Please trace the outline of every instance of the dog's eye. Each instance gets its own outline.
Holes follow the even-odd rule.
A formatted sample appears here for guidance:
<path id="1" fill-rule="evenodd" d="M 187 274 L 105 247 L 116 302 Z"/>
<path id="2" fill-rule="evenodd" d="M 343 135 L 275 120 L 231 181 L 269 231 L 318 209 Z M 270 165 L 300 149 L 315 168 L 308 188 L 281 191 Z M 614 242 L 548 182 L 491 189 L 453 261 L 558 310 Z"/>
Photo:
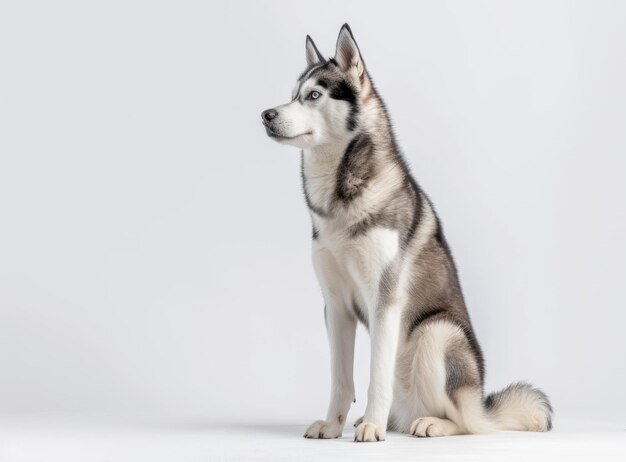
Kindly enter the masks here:
<path id="1" fill-rule="evenodd" d="M 309 99 L 314 100 L 318 99 L 321 95 L 321 93 L 317 91 L 311 91 L 313 92 L 309 93 Z"/>

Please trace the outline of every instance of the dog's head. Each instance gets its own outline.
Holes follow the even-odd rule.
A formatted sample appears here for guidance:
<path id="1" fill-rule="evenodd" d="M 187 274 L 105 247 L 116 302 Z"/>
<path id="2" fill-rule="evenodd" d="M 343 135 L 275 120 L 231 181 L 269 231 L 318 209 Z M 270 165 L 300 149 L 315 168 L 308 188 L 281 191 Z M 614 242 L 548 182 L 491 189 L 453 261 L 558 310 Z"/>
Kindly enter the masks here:
<path id="1" fill-rule="evenodd" d="M 335 57 L 327 60 L 320 53 L 310 37 L 306 37 L 306 55 L 307 67 L 298 80 L 292 94 L 292 101 L 262 112 L 262 120 L 268 136 L 282 143 L 308 149 L 336 143 L 351 138 L 358 124 L 361 104 L 372 91 L 362 58 L 349 26 L 345 24 L 340 30 L 337 42 Z"/>

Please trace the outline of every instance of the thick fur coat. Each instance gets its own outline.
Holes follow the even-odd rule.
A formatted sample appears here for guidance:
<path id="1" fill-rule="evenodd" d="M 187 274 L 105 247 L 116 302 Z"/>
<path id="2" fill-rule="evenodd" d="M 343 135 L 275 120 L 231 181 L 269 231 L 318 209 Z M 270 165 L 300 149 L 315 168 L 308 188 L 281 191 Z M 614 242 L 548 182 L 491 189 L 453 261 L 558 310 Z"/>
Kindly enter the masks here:
<path id="1" fill-rule="evenodd" d="M 301 166 L 302 186 L 312 222 L 313 263 L 325 302 L 324 312 L 331 352 L 331 397 L 326 419 L 316 421 L 304 432 L 307 438 L 333 438 L 341 436 L 354 395 L 353 372 L 354 344 L 357 322 L 363 323 L 369 331 L 371 343 L 371 367 L 366 414 L 356 422 L 355 441 L 383 441 L 388 429 L 425 437 L 487 432 L 497 430 L 549 431 L 552 409 L 545 394 L 527 383 L 518 383 L 484 397 L 484 361 L 463 297 L 455 265 L 440 222 L 430 200 L 413 179 L 397 145 L 385 105 L 377 92 L 349 27 L 344 25 L 339 34 L 335 58 L 324 59 L 308 36 L 306 42 L 307 67 L 298 80 L 290 102 L 263 112 L 262 119 L 269 137 L 302 149 Z"/>

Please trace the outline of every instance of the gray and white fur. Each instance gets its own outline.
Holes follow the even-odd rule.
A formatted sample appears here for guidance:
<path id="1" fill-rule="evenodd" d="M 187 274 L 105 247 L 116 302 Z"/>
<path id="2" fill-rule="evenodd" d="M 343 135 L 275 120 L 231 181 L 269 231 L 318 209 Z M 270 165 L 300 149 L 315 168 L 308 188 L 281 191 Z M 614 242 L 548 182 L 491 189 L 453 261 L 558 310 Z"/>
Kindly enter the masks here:
<path id="1" fill-rule="evenodd" d="M 433 205 L 412 177 L 396 143 L 386 108 L 375 88 L 348 24 L 340 29 L 334 58 L 324 59 L 308 35 L 306 41 L 307 67 L 298 80 L 290 102 L 263 112 L 262 119 L 268 135 L 279 142 L 300 148 L 302 185 L 312 221 L 312 251 L 314 267 L 325 301 L 324 312 L 331 353 L 331 399 L 325 420 L 317 420 L 304 432 L 307 438 L 335 438 L 341 436 L 354 395 L 353 368 L 356 322 L 362 322 L 369 330 L 371 345 L 370 379 L 366 412 L 356 423 L 355 441 L 384 441 L 388 429 L 423 437 L 487 432 L 501 430 L 548 431 L 551 427 L 552 410 L 546 394 L 526 383 L 518 383 L 485 397 L 483 390 L 484 376 L 483 357 L 468 315 L 452 256 Z"/>

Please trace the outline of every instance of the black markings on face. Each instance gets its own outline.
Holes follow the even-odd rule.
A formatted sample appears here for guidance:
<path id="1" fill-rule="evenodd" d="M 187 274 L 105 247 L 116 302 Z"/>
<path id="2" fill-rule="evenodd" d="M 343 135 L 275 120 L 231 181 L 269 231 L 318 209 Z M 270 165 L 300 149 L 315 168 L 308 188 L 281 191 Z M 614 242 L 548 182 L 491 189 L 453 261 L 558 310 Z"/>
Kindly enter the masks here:
<path id="1" fill-rule="evenodd" d="M 298 89 L 293 99 L 298 99 L 302 97 L 301 92 L 303 84 L 308 80 L 315 78 L 317 85 L 327 90 L 331 99 L 346 101 L 350 107 L 348 116 L 346 120 L 346 127 L 348 131 L 353 131 L 357 128 L 359 110 L 358 95 L 358 91 L 356 87 L 352 85 L 339 68 L 335 60 L 331 60 L 309 66 L 298 78 Z"/>
<path id="2" fill-rule="evenodd" d="M 321 77 L 317 80 L 317 85 L 328 90 L 330 98 L 345 101 L 350 104 L 350 111 L 346 122 L 348 131 L 354 131 L 357 125 L 357 120 L 359 109 L 357 98 L 357 90 L 345 79 L 341 77 L 331 76 Z"/>
<path id="3" fill-rule="evenodd" d="M 352 131 L 356 128 L 357 122 L 358 108 L 355 89 L 345 80 L 341 80 L 335 83 L 330 89 L 329 95 L 332 99 L 347 101 L 350 105 L 350 111 L 347 120 L 347 130 Z"/>
<path id="4" fill-rule="evenodd" d="M 319 69 L 323 69 L 327 67 L 328 63 L 316 63 L 308 66 L 298 78 L 298 87 L 293 99 L 294 100 L 299 98 L 302 86 L 308 79 L 312 75 L 318 71 Z"/>
<path id="5" fill-rule="evenodd" d="M 300 75 L 297 80 L 300 81 L 304 81 L 303 79 L 316 68 L 322 68 L 326 67 L 326 63 L 314 63 L 306 68 Z"/>

